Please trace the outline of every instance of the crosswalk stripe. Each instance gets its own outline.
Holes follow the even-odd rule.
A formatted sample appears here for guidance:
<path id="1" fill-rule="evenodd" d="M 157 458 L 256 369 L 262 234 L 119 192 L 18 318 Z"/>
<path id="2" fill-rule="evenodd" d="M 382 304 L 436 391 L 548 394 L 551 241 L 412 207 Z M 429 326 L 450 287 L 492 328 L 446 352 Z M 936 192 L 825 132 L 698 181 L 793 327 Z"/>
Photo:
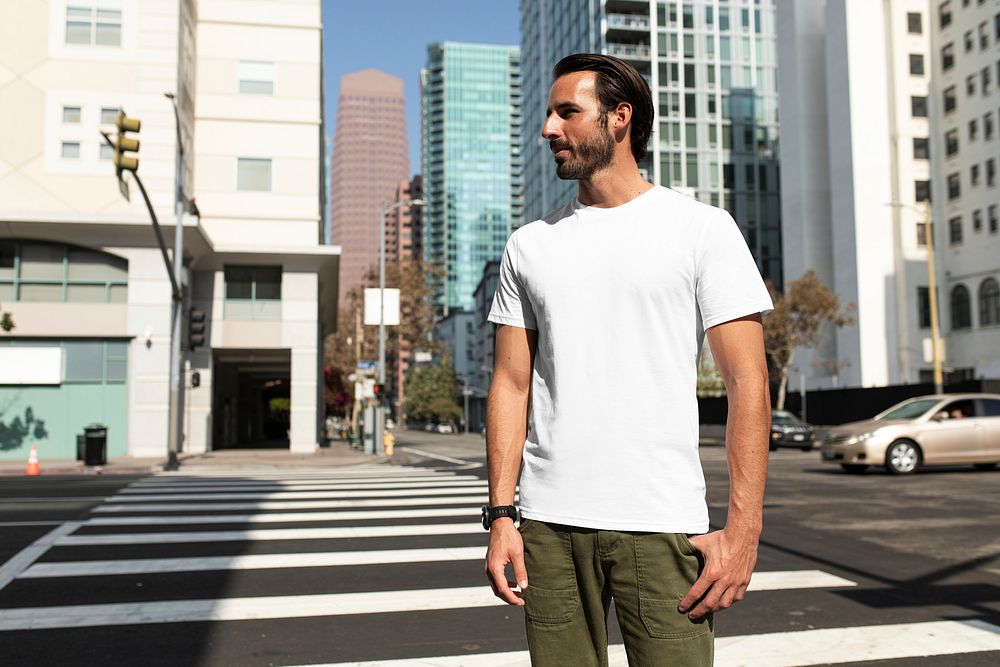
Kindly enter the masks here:
<path id="1" fill-rule="evenodd" d="M 421 611 L 494 606 L 500 604 L 487 585 L 460 588 L 382 591 L 378 592 L 190 600 L 0 609 L 0 631 L 156 623 L 287 618 Z M 772 651 L 777 655 L 784 655 L 798 645 L 809 646 L 811 651 L 826 658 L 837 653 L 832 649 L 844 641 L 843 637 L 823 636 L 823 644 L 829 644 L 831 651 L 817 651 L 814 642 L 807 641 L 803 644 L 804 633 L 821 631 L 802 631 L 769 635 L 748 636 L 744 641 L 761 638 L 759 651 L 747 655 L 759 655 L 764 651 Z M 1000 649 L 1000 629 L 990 625 L 998 634 L 991 637 L 980 628 L 975 650 Z M 784 642 L 781 650 L 775 651 L 768 640 Z M 885 633 L 877 632 L 872 642 L 885 637 Z M 786 662 L 780 664 L 787 665 L 820 663 Z M 852 633 L 857 629 L 838 629 L 842 633 Z M 770 663 L 751 663 L 755 667 Z M 988 638 L 996 644 L 990 646 Z M 883 629 L 888 626 L 872 626 Z"/>
<path id="2" fill-rule="evenodd" d="M 793 570 L 791 571 L 771 571 L 755 572 L 747 589 L 749 591 L 766 591 L 815 588 L 827 588 L 857 586 L 856 582 L 819 570 Z"/>
<path id="3" fill-rule="evenodd" d="M 354 484 L 428 482 L 436 481 L 447 483 L 458 480 L 479 480 L 480 478 L 473 475 L 452 475 L 381 476 L 375 477 L 333 477 L 290 479 L 281 478 L 271 479 L 213 479 L 205 478 L 184 481 L 176 480 L 159 480 L 155 478 L 149 478 L 130 483 L 127 488 L 185 488 L 201 486 L 234 487 L 249 485 L 263 485 L 286 486 L 310 484 Z"/>
<path id="4" fill-rule="evenodd" d="M 284 540 L 363 538 L 378 537 L 454 535 L 465 534 L 484 534 L 480 523 L 464 523 L 358 527 L 308 528 L 229 531 L 163 532 L 141 533 L 67 535 L 56 540 L 56 546 L 188 543 L 226 541 L 261 541 Z"/>
<path id="5" fill-rule="evenodd" d="M 426 505 L 430 506 L 481 504 L 487 499 L 485 494 L 439 498 L 396 498 L 345 500 L 289 501 L 266 501 L 243 503 L 159 503 L 137 504 L 133 503 L 115 504 L 111 501 L 107 504 L 96 507 L 91 511 L 98 513 L 131 512 L 218 511 L 280 510 L 289 509 L 324 509 Z"/>
<path id="6" fill-rule="evenodd" d="M 211 599 L 4 609 L 0 611 L 0 631 L 44 629 L 161 623 L 315 617 L 487 607 L 503 604 L 493 594 L 488 585 L 462 588 L 419 590 L 398 590 L 377 592 Z"/>
<path id="7" fill-rule="evenodd" d="M 325 491 L 370 490 L 417 488 L 461 488 L 468 487 L 487 488 L 488 483 L 484 480 L 439 481 L 401 482 L 355 483 L 331 482 L 316 484 L 252 485 L 233 487 L 227 486 L 169 487 L 165 489 L 147 487 L 130 487 L 121 490 L 117 493 L 126 495 L 208 492 L 220 492 L 233 491 L 242 493 L 251 492 Z"/>
<path id="8" fill-rule="evenodd" d="M 976 620 L 966 621 L 946 621 L 808 630 L 717 638 L 715 644 L 715 667 L 794 667 L 960 654 L 984 651 L 1000 650 L 1000 627 Z M 511 652 L 363 662 L 315 664 L 309 667 L 524 667 L 530 663 L 528 651 Z M 609 649 L 609 667 L 626 667 L 628 663 L 623 645 L 612 645 Z"/>
<path id="9" fill-rule="evenodd" d="M 37 563 L 20 574 L 18 578 L 39 578 L 144 574 L 176 572 L 348 566 L 428 562 L 444 562 L 478 560 L 485 558 L 486 546 L 475 547 L 344 552 L 321 552 L 157 559 L 105 560 L 66 562 Z"/>
<path id="10" fill-rule="evenodd" d="M 320 478 L 365 477 L 383 476 L 402 477 L 416 475 L 438 474 L 442 475 L 453 474 L 449 471 L 441 471 L 425 468 L 399 468 L 383 466 L 352 469 L 341 469 L 317 468 L 270 472 L 262 471 L 242 471 L 238 470 L 198 472 L 194 471 L 180 472 L 162 472 L 149 479 L 153 480 L 242 479 L 288 479 L 312 477 Z"/>
<path id="11" fill-rule="evenodd" d="M 437 488 L 435 489 L 396 489 L 380 490 L 376 493 L 369 491 L 308 491 L 237 493 L 167 493 L 138 496 L 116 495 L 111 498 L 116 502 L 136 502 L 220 499 L 225 500 L 286 499 L 359 498 L 376 495 L 382 497 L 459 495 L 470 493 L 471 489 L 463 488 Z"/>
<path id="12" fill-rule="evenodd" d="M 399 510 L 375 510 L 320 512 L 277 512 L 265 514 L 242 514 L 220 515 L 103 517 L 95 517 L 84 522 L 85 526 L 131 526 L 154 525 L 186 525 L 240 523 L 273 523 L 396 519 L 465 516 L 479 519 L 480 507 L 475 505 L 464 507 L 446 507 L 427 509 Z"/>

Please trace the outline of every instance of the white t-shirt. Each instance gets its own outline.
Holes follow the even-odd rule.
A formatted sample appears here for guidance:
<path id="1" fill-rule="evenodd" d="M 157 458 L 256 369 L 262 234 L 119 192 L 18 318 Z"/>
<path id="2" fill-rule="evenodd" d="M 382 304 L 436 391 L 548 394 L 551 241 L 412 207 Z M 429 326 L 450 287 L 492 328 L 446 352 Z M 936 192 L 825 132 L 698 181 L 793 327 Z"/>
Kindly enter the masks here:
<path id="1" fill-rule="evenodd" d="M 747 315 L 771 310 L 772 303 L 742 234 L 729 214 L 663 187 L 655 187 L 627 203 L 613 208 L 586 207 L 577 200 L 515 231 L 507 241 L 489 321 L 538 331 L 531 392 L 531 414 L 520 480 L 520 509 L 526 518 L 587 528 L 629 531 L 705 533 L 709 527 L 704 478 L 698 454 L 698 408 L 695 391 L 698 359 L 706 328 Z"/>

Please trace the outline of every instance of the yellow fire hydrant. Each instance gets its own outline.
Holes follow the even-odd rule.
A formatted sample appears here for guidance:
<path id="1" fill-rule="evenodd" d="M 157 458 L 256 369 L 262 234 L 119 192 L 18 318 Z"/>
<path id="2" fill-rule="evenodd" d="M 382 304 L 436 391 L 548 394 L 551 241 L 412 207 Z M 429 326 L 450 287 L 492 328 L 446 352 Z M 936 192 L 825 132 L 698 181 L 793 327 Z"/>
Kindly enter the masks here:
<path id="1" fill-rule="evenodd" d="M 383 440 L 384 446 L 385 455 L 391 457 L 393 454 L 394 443 L 395 439 L 393 434 L 389 431 L 385 431 Z"/>

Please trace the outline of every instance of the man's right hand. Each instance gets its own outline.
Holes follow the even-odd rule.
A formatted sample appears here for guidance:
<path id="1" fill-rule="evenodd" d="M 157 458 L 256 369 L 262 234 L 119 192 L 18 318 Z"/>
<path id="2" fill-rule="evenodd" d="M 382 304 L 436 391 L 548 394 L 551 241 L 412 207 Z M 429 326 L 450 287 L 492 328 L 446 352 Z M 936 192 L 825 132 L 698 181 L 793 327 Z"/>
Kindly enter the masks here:
<path id="1" fill-rule="evenodd" d="M 485 570 L 495 595 L 510 605 L 524 606 L 523 591 L 528 585 L 528 581 L 523 554 L 523 540 L 511 518 L 500 518 L 493 521 L 490 530 L 490 539 L 485 564 Z M 505 568 L 508 564 L 512 565 L 516 583 L 506 580 Z M 520 587 L 521 591 L 513 591 L 514 586 Z"/>

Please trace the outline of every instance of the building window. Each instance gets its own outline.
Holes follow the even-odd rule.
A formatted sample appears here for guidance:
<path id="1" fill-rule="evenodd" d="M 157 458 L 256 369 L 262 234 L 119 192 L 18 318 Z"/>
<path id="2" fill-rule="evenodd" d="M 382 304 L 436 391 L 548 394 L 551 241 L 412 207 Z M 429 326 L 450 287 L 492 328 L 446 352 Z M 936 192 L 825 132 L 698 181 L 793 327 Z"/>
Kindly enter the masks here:
<path id="1" fill-rule="evenodd" d="M 916 76 L 920 76 L 924 74 L 924 58 L 922 54 L 909 54 L 910 74 Z"/>
<path id="2" fill-rule="evenodd" d="M 994 235 L 998 230 L 998 226 L 1000 226 L 1000 221 L 998 221 L 997 205 L 995 204 L 988 207 L 989 232 Z"/>
<path id="3" fill-rule="evenodd" d="M 993 122 L 992 112 L 984 114 L 983 118 L 984 140 L 988 140 L 992 139 L 994 127 Z"/>
<path id="4" fill-rule="evenodd" d="M 950 0 L 946 0 L 939 5 L 939 27 L 943 29 L 944 28 L 951 24 L 952 20 L 951 8 L 951 4 Z"/>
<path id="5" fill-rule="evenodd" d="M 911 112 L 913 117 L 918 118 L 927 118 L 927 98 L 924 96 L 911 96 Z"/>
<path id="6" fill-rule="evenodd" d="M 916 223 L 917 241 L 917 247 L 927 247 L 927 224 L 921 221 Z"/>
<path id="7" fill-rule="evenodd" d="M 971 308 L 969 290 L 963 285 L 958 285 L 952 289 L 950 303 L 951 327 L 954 330 L 971 328 Z"/>
<path id="8" fill-rule="evenodd" d="M 960 215 L 949 219 L 949 241 L 950 245 L 956 245 L 961 243 L 963 239 L 962 231 L 962 221 Z"/>
<path id="9" fill-rule="evenodd" d="M 1000 285 L 995 278 L 986 278 L 982 282 L 979 288 L 979 308 L 980 326 L 993 325 L 1000 324 Z"/>
<path id="10" fill-rule="evenodd" d="M 922 15 L 917 12 L 908 12 L 907 16 L 908 33 L 918 35 L 922 34 Z"/>
<path id="11" fill-rule="evenodd" d="M 966 79 L 966 92 L 968 97 L 973 97 L 975 94 L 975 75 L 969 75 Z"/>
<path id="12" fill-rule="evenodd" d="M 228 266 L 224 268 L 225 288 L 224 319 L 249 320 L 281 320 L 281 290 L 282 268 L 271 266 Z"/>
<path id="13" fill-rule="evenodd" d="M 65 159 L 80 159 L 80 142 L 62 142 L 61 147 L 61 157 Z"/>
<path id="14" fill-rule="evenodd" d="M 106 142 L 102 141 L 98 143 L 99 147 L 99 158 L 102 160 L 109 160 L 113 159 L 114 153 L 114 147 Z"/>
<path id="15" fill-rule="evenodd" d="M 923 329 L 930 328 L 931 324 L 930 308 L 929 287 L 917 287 L 918 297 L 918 326 Z"/>
<path id="16" fill-rule="evenodd" d="M 986 185 L 989 187 L 993 187 L 995 185 L 996 175 L 995 158 L 991 158 L 986 161 Z"/>
<path id="17" fill-rule="evenodd" d="M 917 180 L 915 183 L 915 198 L 916 202 L 930 201 L 930 185 L 928 180 Z"/>
<path id="18" fill-rule="evenodd" d="M 947 178 L 947 183 L 948 199 L 952 200 L 960 197 L 960 176 L 957 172 L 949 175 Z"/>
<path id="19" fill-rule="evenodd" d="M 69 245 L 34 241 L 2 240 L 0 244 L 0 299 L 26 302 L 125 303 L 127 299 L 128 263 L 125 259 L 95 250 Z"/>
<path id="20" fill-rule="evenodd" d="M 928 138 L 916 137 L 913 140 L 913 159 L 929 159 L 929 142 Z"/>
<path id="21" fill-rule="evenodd" d="M 237 190 L 242 191 L 271 191 L 272 161 L 268 159 L 246 158 L 238 158 Z"/>
<path id="22" fill-rule="evenodd" d="M 964 48 L 966 53 L 972 51 L 974 47 L 974 42 L 973 31 L 969 30 L 964 33 Z"/>
<path id="23" fill-rule="evenodd" d="M 65 40 L 67 44 L 95 45 L 100 46 L 120 46 L 122 21 L 121 10 L 103 8 L 80 4 L 66 6 L 66 25 Z"/>
<path id="24" fill-rule="evenodd" d="M 970 142 L 976 141 L 977 136 L 978 124 L 976 119 L 971 119 L 968 124 L 968 138 Z"/>
<path id="25" fill-rule="evenodd" d="M 958 130 L 952 129 L 945 134 L 946 156 L 951 157 L 955 155 L 959 152 L 959 139 Z"/>
<path id="26" fill-rule="evenodd" d="M 269 62 L 239 61 L 239 93 L 246 94 L 273 95 L 273 90 L 275 74 L 275 64 Z"/>
<path id="27" fill-rule="evenodd" d="M 985 22 L 980 23 L 978 27 L 979 40 L 980 44 L 980 50 L 984 50 L 988 48 L 988 33 L 987 22 L 983 21 Z"/>
<path id="28" fill-rule="evenodd" d="M 990 87 L 991 83 L 990 76 L 990 71 L 989 67 L 983 67 L 980 73 L 981 85 L 981 92 L 984 97 L 990 93 Z"/>
<path id="29" fill-rule="evenodd" d="M 941 48 L 942 65 L 942 69 L 946 72 L 953 68 L 954 64 L 954 45 L 950 43 Z"/>
<path id="30" fill-rule="evenodd" d="M 943 106 L 945 113 L 953 112 L 956 108 L 956 98 L 954 86 L 951 86 L 943 91 Z"/>
<path id="31" fill-rule="evenodd" d="M 76 106 L 63 106 L 63 123 L 72 124 L 77 124 L 81 122 L 81 108 Z"/>
<path id="32" fill-rule="evenodd" d="M 977 233 L 982 230 L 982 209 L 977 209 L 972 212 L 973 227 L 973 231 Z"/>
<path id="33" fill-rule="evenodd" d="M 103 107 L 101 111 L 100 121 L 101 125 L 113 125 L 116 123 L 119 113 L 119 108 L 111 108 Z"/>
<path id="34" fill-rule="evenodd" d="M 979 175 L 980 173 L 978 164 L 974 164 L 970 166 L 970 187 L 974 187 L 978 186 L 979 182 Z"/>

